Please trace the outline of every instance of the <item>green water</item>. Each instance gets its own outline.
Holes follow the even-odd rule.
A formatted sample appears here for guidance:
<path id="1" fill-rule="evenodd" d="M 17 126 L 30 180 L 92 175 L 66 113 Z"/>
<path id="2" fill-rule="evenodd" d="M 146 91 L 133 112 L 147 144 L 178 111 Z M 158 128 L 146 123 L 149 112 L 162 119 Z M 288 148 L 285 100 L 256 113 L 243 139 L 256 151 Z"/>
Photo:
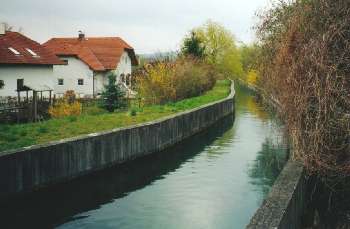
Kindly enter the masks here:
<path id="1" fill-rule="evenodd" d="M 221 121 L 204 133 L 193 137 L 175 147 L 163 152 L 140 159 L 75 181 L 68 184 L 51 188 L 47 190 L 27 195 L 0 207 L 0 214 L 3 228 L 58 228 L 62 229 L 75 228 L 126 228 L 169 228 L 244 228 L 263 200 L 271 186 L 281 170 L 287 158 L 287 149 L 280 126 L 273 116 L 263 110 L 261 106 L 248 91 L 237 87 L 236 98 L 236 114 Z"/>

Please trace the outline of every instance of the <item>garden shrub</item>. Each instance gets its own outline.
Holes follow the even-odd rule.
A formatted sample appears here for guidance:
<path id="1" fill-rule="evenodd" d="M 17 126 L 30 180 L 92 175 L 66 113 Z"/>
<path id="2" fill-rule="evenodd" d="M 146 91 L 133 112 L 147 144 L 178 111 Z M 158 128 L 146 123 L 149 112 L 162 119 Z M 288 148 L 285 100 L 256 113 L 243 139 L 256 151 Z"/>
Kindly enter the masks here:
<path id="1" fill-rule="evenodd" d="M 62 99 L 59 99 L 57 103 L 49 108 L 48 112 L 52 118 L 59 118 L 71 116 L 78 116 L 81 114 L 82 110 L 82 104 L 75 100 L 75 95 L 74 91 L 67 91 Z"/>
<path id="2" fill-rule="evenodd" d="M 116 82 L 116 75 L 112 73 L 111 72 L 108 76 L 108 81 L 109 79 L 107 86 L 106 84 L 104 90 L 102 93 L 100 101 L 100 106 L 109 112 L 114 112 L 114 110 L 123 108 L 127 107 L 127 102 L 125 97 L 125 93 Z"/>

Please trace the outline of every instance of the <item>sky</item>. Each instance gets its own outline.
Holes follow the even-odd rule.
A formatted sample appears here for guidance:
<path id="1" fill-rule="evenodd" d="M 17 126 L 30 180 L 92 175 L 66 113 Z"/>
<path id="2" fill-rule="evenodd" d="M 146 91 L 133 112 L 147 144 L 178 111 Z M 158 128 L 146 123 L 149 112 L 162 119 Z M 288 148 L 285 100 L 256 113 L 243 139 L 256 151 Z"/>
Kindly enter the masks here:
<path id="1" fill-rule="evenodd" d="M 36 41 L 42 43 L 53 37 L 77 37 L 79 29 L 88 36 L 119 36 L 128 42 L 138 54 L 147 54 L 161 52 L 174 51 L 178 49 L 184 36 L 193 28 L 202 25 L 208 20 L 212 20 L 221 24 L 233 33 L 238 41 L 249 43 L 254 41 L 254 32 L 252 28 L 258 20 L 254 13 L 270 7 L 270 0 L 58 0 L 0 0 L 0 22 L 6 22 L 14 27 L 13 31 L 18 31 L 21 27 L 21 32 Z"/>

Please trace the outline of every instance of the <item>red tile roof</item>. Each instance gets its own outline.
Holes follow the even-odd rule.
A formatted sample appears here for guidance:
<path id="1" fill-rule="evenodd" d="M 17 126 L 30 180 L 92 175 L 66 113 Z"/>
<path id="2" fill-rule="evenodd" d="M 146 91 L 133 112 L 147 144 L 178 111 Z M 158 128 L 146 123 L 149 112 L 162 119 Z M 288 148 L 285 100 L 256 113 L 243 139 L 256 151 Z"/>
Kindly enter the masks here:
<path id="1" fill-rule="evenodd" d="M 70 56 L 72 55 L 77 57 L 87 64 L 92 70 L 99 71 L 112 70 L 117 68 L 118 64 L 123 53 L 126 51 L 129 55 L 132 61 L 132 65 L 137 65 L 138 63 L 135 53 L 133 48 L 125 42 L 125 41 L 118 37 L 95 37 L 93 38 L 55 38 L 51 39 L 45 43 L 43 45 L 49 49 L 54 53 L 59 56 Z"/>
<path id="2" fill-rule="evenodd" d="M 59 58 L 50 51 L 38 43 L 17 32 L 11 32 L 7 31 L 4 35 L 0 35 L 0 64 L 22 64 L 45 65 L 54 65 L 65 64 Z M 34 57 L 27 49 L 31 50 L 38 55 Z M 17 55 L 8 48 L 12 48 L 19 52 Z"/>

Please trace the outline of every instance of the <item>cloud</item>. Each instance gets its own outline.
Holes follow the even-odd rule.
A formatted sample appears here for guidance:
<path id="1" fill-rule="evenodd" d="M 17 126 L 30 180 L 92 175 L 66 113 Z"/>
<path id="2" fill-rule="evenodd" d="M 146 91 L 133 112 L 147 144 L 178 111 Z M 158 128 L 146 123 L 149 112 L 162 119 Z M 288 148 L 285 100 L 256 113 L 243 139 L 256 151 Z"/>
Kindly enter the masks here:
<path id="1" fill-rule="evenodd" d="M 254 13 L 259 9 L 267 5 L 269 0 L 185 0 L 150 0 L 146 1 L 140 0 L 129 1 L 121 0 L 62 0 L 58 1 L 36 0 L 13 0 L 1 3 L 0 12 L 0 21 L 6 21 L 17 28 L 22 27 L 23 33 L 40 42 L 44 42 L 52 37 L 76 36 L 78 30 L 84 30 L 88 36 L 121 36 L 135 48 L 138 53 L 149 53 L 157 51 L 167 51 L 176 49 L 180 43 L 183 36 L 191 29 L 202 24 L 209 19 L 219 22 L 232 31 L 239 40 L 249 43 L 254 37 L 251 28 L 254 23 Z"/>

